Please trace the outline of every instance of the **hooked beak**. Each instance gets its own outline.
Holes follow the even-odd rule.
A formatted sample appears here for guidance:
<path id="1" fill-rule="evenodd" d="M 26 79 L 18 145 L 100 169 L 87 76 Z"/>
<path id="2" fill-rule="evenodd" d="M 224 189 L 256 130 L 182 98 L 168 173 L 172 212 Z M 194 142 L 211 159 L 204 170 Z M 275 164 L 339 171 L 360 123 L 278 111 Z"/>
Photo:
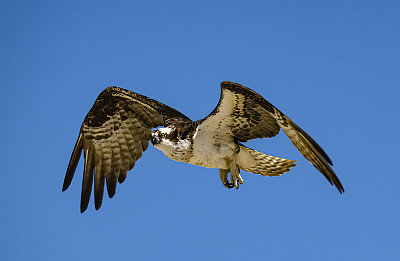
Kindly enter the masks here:
<path id="1" fill-rule="evenodd" d="M 151 137 L 150 142 L 151 140 L 151 143 L 153 146 L 156 145 L 161 142 L 161 139 L 157 136 L 152 134 Z"/>

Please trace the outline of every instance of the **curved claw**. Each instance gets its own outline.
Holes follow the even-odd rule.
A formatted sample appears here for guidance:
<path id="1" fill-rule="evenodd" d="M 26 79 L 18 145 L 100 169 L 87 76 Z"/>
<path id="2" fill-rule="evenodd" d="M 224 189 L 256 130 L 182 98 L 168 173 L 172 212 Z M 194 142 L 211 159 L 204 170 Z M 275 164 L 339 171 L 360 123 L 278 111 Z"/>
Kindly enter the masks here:
<path id="1" fill-rule="evenodd" d="M 231 184 L 233 188 L 233 186 L 237 189 L 239 188 L 239 184 L 243 184 L 243 180 L 239 173 L 236 175 L 232 175 L 232 172 L 231 175 L 231 181 L 230 186 Z"/>
<path id="2" fill-rule="evenodd" d="M 233 188 L 235 186 L 231 183 L 226 183 L 228 184 L 224 184 L 225 187 L 229 189 Z"/>
<path id="3" fill-rule="evenodd" d="M 240 175 L 239 173 L 238 178 L 238 182 L 241 184 L 243 184 L 243 180 L 241 176 Z"/>
<path id="4" fill-rule="evenodd" d="M 239 188 L 239 184 L 243 184 L 243 180 L 241 176 L 240 175 L 240 170 L 238 166 L 234 162 L 231 162 L 231 168 L 230 170 L 224 169 L 219 169 L 220 177 L 221 180 L 224 186 L 225 187 L 230 189 L 234 187 L 237 189 Z M 230 178 L 230 183 L 228 180 L 228 176 L 229 172 L 231 173 Z"/>

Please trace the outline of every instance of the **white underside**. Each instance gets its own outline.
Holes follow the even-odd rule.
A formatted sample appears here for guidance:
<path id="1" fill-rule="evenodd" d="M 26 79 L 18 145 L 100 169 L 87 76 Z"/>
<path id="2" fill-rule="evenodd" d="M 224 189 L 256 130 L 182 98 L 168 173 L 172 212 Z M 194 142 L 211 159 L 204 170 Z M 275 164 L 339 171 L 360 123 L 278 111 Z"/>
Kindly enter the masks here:
<path id="1" fill-rule="evenodd" d="M 223 137 L 214 135 L 209 135 L 215 133 L 208 133 L 198 129 L 194 137 L 193 148 L 193 155 L 190 159 L 188 163 L 209 168 L 217 168 L 228 169 L 231 160 L 234 154 L 236 147 L 233 141 L 227 137 Z"/>
<path id="2" fill-rule="evenodd" d="M 203 132 L 202 133 L 201 129 L 197 131 L 194 141 L 193 150 L 193 155 L 188 163 L 209 168 L 213 168 L 230 169 L 230 165 L 234 157 L 235 157 L 236 164 L 243 168 L 247 168 L 255 166 L 256 162 L 254 158 L 250 154 L 247 150 L 238 150 L 237 146 L 231 136 L 213 133 L 210 135 L 211 133 Z"/>

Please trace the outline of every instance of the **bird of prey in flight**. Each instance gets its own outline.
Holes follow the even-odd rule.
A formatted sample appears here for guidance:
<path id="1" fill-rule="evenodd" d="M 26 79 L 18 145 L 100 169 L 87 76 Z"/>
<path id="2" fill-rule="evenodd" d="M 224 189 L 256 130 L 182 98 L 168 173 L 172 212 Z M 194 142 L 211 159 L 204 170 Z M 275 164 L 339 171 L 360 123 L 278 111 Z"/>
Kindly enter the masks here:
<path id="1" fill-rule="evenodd" d="M 180 112 L 160 102 L 142 95 L 117 87 L 109 87 L 102 91 L 83 121 L 77 140 L 70 159 L 62 189 L 64 191 L 69 187 L 82 152 L 85 158 L 81 198 L 81 213 L 87 209 L 94 179 L 94 197 L 96 210 L 101 207 L 105 182 L 110 199 L 115 195 L 117 181 L 121 184 L 150 143 L 165 154 L 169 159 L 209 168 L 218 168 L 222 184 L 228 188 L 237 187 L 244 183 L 239 170 L 267 176 L 279 176 L 289 171 L 296 161 L 271 156 L 246 147 L 243 143 L 253 139 L 275 137 L 282 128 L 293 144 L 308 161 L 325 176 L 328 181 L 338 189 L 340 193 L 344 192 L 343 186 L 330 166 L 332 162 L 322 148 L 304 131 L 284 114 L 256 92 L 235 82 L 223 81 L 221 85 L 221 94 L 219 102 L 213 111 L 202 120 L 193 121 Z"/>

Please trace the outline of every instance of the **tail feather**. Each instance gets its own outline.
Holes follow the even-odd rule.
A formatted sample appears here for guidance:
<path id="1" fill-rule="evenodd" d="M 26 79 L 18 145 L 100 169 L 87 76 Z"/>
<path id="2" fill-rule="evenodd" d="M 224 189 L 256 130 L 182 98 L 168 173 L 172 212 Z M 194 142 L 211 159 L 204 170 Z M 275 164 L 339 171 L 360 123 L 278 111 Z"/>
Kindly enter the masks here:
<path id="1" fill-rule="evenodd" d="M 242 170 L 249 172 L 266 176 L 279 176 L 289 171 L 293 167 L 297 165 L 294 164 L 295 160 L 290 160 L 277 157 L 265 154 L 249 148 L 241 144 L 240 145 L 240 150 L 238 154 L 238 159 L 237 163 Z"/>

